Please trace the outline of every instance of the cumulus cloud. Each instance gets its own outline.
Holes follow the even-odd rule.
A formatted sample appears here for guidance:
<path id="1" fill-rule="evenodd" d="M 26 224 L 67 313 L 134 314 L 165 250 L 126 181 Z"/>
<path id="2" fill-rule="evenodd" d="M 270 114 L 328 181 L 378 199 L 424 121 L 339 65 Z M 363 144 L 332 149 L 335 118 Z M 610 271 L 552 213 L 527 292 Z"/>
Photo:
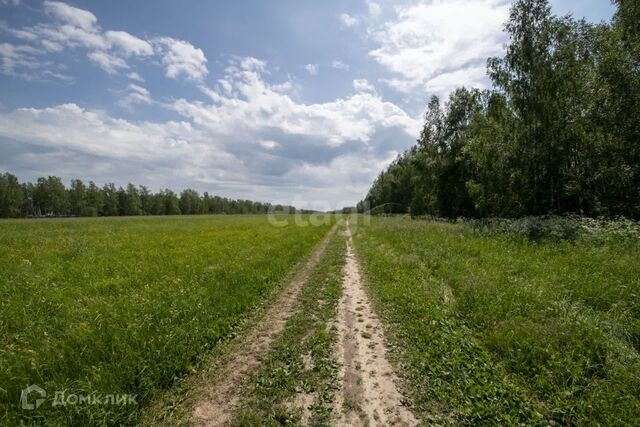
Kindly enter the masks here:
<path id="1" fill-rule="evenodd" d="M 228 67 L 224 80 L 231 86 L 231 90 L 224 90 L 237 95 L 233 97 L 211 89 L 205 91 L 214 102 L 208 105 L 202 103 L 180 99 L 173 104 L 173 109 L 196 123 L 217 133 L 235 134 L 244 132 L 261 133 L 275 129 L 284 134 L 320 138 L 327 145 L 337 146 L 349 141 L 357 141 L 367 144 L 379 125 L 387 127 L 399 127 L 409 134 L 417 134 L 418 123 L 396 105 L 382 100 L 379 96 L 369 93 L 358 93 L 348 98 L 317 104 L 297 104 L 289 95 L 278 90 L 264 80 L 263 62 L 244 61 Z"/>
<path id="2" fill-rule="evenodd" d="M 158 46 L 162 56 L 162 62 L 165 67 L 166 77 L 175 78 L 182 76 L 192 80 L 201 80 L 208 74 L 208 70 L 206 66 L 207 60 L 202 50 L 193 46 L 188 42 L 168 37 L 154 39 L 154 43 Z"/>
<path id="3" fill-rule="evenodd" d="M 127 87 L 127 95 L 119 101 L 119 105 L 127 109 L 131 109 L 136 104 L 148 104 L 152 103 L 152 99 L 149 91 L 145 88 L 136 84 L 130 83 Z"/>
<path id="4" fill-rule="evenodd" d="M 13 28 L 0 22 L 0 29 L 25 42 L 36 52 L 30 52 L 30 56 L 23 52 L 24 48 L 9 48 L 5 46 L 4 51 L 0 53 L 7 65 L 1 69 L 6 74 L 14 73 L 18 67 L 35 69 L 31 64 L 38 61 L 34 54 L 44 55 L 49 52 L 59 52 L 67 48 L 74 49 L 83 48 L 89 50 L 87 57 L 111 75 L 132 67 L 129 60 L 133 57 L 153 63 L 159 62 L 163 64 L 166 76 L 170 78 L 185 78 L 199 82 L 208 75 L 207 60 L 202 50 L 185 41 L 169 37 L 158 37 L 151 40 L 146 40 L 124 31 L 103 30 L 98 23 L 97 17 L 92 12 L 55 1 L 44 1 L 43 8 L 52 21 L 22 28 Z M 43 68 L 47 64 L 40 61 L 38 68 Z M 137 80 L 142 78 L 134 72 L 129 75 L 137 76 Z"/>
<path id="5" fill-rule="evenodd" d="M 349 70 L 349 65 L 339 60 L 333 60 L 331 63 L 331 67 L 337 69 Z"/>
<path id="6" fill-rule="evenodd" d="M 444 98 L 451 90 L 463 85 L 483 89 L 486 85 L 486 66 L 483 64 L 476 66 L 471 66 L 440 74 L 427 81 L 425 87 L 428 92 L 437 94 Z"/>
<path id="7" fill-rule="evenodd" d="M 130 68 L 127 64 L 123 59 L 109 54 L 109 53 L 102 51 L 94 51 L 96 52 L 91 52 L 87 55 L 90 60 L 100 66 L 103 70 L 109 74 L 116 74 L 120 70 Z"/>
<path id="8" fill-rule="evenodd" d="M 141 82 L 144 82 L 144 79 L 136 72 L 131 72 L 127 74 L 127 76 L 129 79 Z"/>
<path id="9" fill-rule="evenodd" d="M 213 87 L 198 85 L 211 101 L 179 99 L 163 106 L 183 117 L 178 121 L 157 122 L 124 120 L 100 111 L 88 110 L 74 104 L 65 104 L 42 109 L 28 108 L 0 113 L 0 139 L 16 142 L 18 148 L 33 144 L 42 148 L 15 155 L 12 162 L 39 169 L 68 178 L 75 174 L 86 178 L 110 180 L 120 176 L 137 182 L 171 186 L 176 189 L 191 187 L 232 196 L 291 203 L 301 206 L 334 209 L 345 200 L 352 203 L 360 199 L 382 166 L 416 139 L 420 122 L 392 103 L 385 101 L 362 81 L 353 84 L 360 90 L 350 96 L 321 103 L 302 103 L 295 100 L 286 88 L 292 86 L 290 81 L 270 82 L 266 80 L 271 74 L 265 62 L 254 58 L 235 58 L 230 61 L 220 82 Z M 144 86 L 130 83 L 120 104 L 129 109 L 140 103 L 156 103 Z M 95 170 L 80 170 L 80 164 L 95 164 Z M 340 181 L 340 189 L 332 183 Z"/>
<path id="10" fill-rule="evenodd" d="M 136 158 L 150 160 L 168 158 L 178 153 L 192 150 L 192 145 L 186 142 L 187 137 L 197 145 L 202 139 L 188 122 L 177 122 L 155 123 L 150 122 L 132 123 L 125 120 L 112 118 L 104 113 L 86 110 L 75 104 L 71 103 L 43 109 L 29 108 L 22 108 L 6 114 L 0 114 L 0 135 L 5 138 L 39 144 L 48 147 L 70 149 L 93 155 L 104 156 L 115 159 Z"/>
<path id="11" fill-rule="evenodd" d="M 389 85 L 400 91 L 408 93 L 418 90 L 429 91 L 444 95 L 454 88 L 462 85 L 473 86 L 481 85 L 485 78 L 485 64 L 488 57 L 500 54 L 505 39 L 501 29 L 508 16 L 509 3 L 503 0 L 434 0 L 396 7 L 396 14 L 392 19 L 370 29 L 370 36 L 379 45 L 368 54 L 396 76 L 385 80 Z"/>
<path id="12" fill-rule="evenodd" d="M 54 49 L 58 49 L 62 46 L 75 47 L 82 47 L 98 49 L 104 49 L 108 47 L 108 43 L 101 33 L 101 30 L 97 24 L 97 18 L 91 12 L 71 6 L 61 2 L 44 1 L 43 5 L 45 12 L 54 19 L 55 24 L 40 24 L 33 27 L 28 27 L 22 30 L 26 34 L 35 35 L 38 39 L 48 41 Z"/>
<path id="13" fill-rule="evenodd" d="M 317 75 L 319 70 L 319 68 L 318 64 L 306 64 L 304 68 L 310 75 Z"/>
<path id="14" fill-rule="evenodd" d="M 349 27 L 354 27 L 359 24 L 359 20 L 358 18 L 345 13 L 340 14 L 340 20 L 344 26 Z"/>
<path id="15" fill-rule="evenodd" d="M 278 142 L 271 140 L 260 140 L 259 143 L 259 145 L 266 149 L 271 150 L 275 148 L 280 147 L 280 145 Z"/>
<path id="16" fill-rule="evenodd" d="M 367 1 L 367 5 L 369 14 L 371 17 L 376 18 L 382 13 L 382 10 L 379 4 L 373 1 Z"/>
<path id="17" fill-rule="evenodd" d="M 353 85 L 354 89 L 358 92 L 366 92 L 377 93 L 373 85 L 368 82 L 368 80 L 364 79 L 357 79 L 353 81 Z"/>
<path id="18" fill-rule="evenodd" d="M 63 21 L 74 26 L 90 31 L 93 30 L 97 22 L 97 17 L 88 11 L 70 6 L 65 3 L 53 1 L 46 1 L 43 3 L 46 12 Z"/>
<path id="19" fill-rule="evenodd" d="M 150 43 L 123 31 L 106 31 L 105 36 L 111 45 L 119 48 L 127 55 L 136 55 L 147 56 L 153 54 L 153 49 Z"/>

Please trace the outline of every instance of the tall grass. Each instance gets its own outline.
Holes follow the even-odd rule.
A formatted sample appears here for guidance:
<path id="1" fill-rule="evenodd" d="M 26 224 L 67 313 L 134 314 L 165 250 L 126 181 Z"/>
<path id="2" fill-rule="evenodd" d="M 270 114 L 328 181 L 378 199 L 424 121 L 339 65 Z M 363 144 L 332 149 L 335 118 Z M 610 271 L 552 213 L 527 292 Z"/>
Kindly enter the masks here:
<path id="1" fill-rule="evenodd" d="M 280 284 L 288 273 L 325 234 L 329 227 L 272 227 L 265 217 L 212 216 L 172 218 L 122 218 L 0 222 L 0 406 L 0 425 L 14 425 L 20 422 L 77 425 L 97 424 L 101 425 L 134 424 L 141 408 L 159 390 L 172 384 L 175 378 L 193 370 L 199 356 L 224 338 L 230 336 L 248 311 Z M 137 394 L 137 405 L 88 404 L 51 406 L 56 391 L 86 395 Z M 19 406 L 20 389 L 35 383 L 47 391 L 47 402 L 35 411 L 23 410 Z"/>
<path id="2" fill-rule="evenodd" d="M 402 218 L 375 219 L 356 236 L 357 247 L 364 263 L 367 279 L 378 308 L 387 320 L 414 402 L 424 417 L 455 424 L 531 424 L 555 422 L 567 425 L 640 425 L 640 263 L 640 242 L 633 239 L 577 239 L 572 242 L 543 239 L 539 241 L 512 235 L 479 233 L 467 225 L 423 222 Z"/>

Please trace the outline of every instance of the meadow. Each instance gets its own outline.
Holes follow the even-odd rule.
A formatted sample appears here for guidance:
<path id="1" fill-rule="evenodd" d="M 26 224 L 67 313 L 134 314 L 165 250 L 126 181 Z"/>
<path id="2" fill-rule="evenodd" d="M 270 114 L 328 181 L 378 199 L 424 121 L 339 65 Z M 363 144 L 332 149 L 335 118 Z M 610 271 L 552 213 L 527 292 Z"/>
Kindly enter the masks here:
<path id="1" fill-rule="evenodd" d="M 607 225 L 584 219 L 537 218 L 449 223 L 400 216 L 350 222 L 366 289 L 385 328 L 389 355 L 402 382 L 403 401 L 426 425 L 640 425 L 640 240 L 635 223 L 618 221 Z M 203 216 L 27 220 L 0 221 L 0 425 L 126 425 L 189 422 L 199 387 L 210 383 L 219 363 L 235 356 L 227 346 L 266 320 L 261 313 L 278 306 L 275 301 L 331 226 L 300 227 L 291 219 L 286 227 L 274 227 L 265 216 Z M 340 389 L 336 348 L 336 305 L 342 293 L 345 240 L 340 233 L 332 238 L 301 290 L 292 312 L 253 372 L 236 384 L 241 401 L 233 411 L 232 425 L 298 424 L 329 425 L 343 409 L 336 407 L 336 390 Z M 61 392 L 68 396 L 136 395 L 134 404 L 71 402 L 54 405 Z M 36 410 L 21 409 L 20 392 L 32 383 L 47 391 L 45 402 Z M 308 407 L 292 405 L 302 397 L 309 400 Z"/>
<path id="2" fill-rule="evenodd" d="M 393 355 L 405 384 L 405 390 L 418 414 L 429 423 L 463 425 L 640 425 L 640 245 L 637 240 L 575 238 L 569 242 L 543 239 L 537 241 L 502 233 L 483 233 L 468 225 L 395 218 L 374 218 L 370 227 L 362 227 L 354 238 L 376 308 L 386 323 Z"/>
<path id="3" fill-rule="evenodd" d="M 195 371 L 201 356 L 222 340 L 233 336 L 249 313 L 262 304 L 267 304 L 291 272 L 327 232 L 329 226 L 298 227 L 293 224 L 283 227 L 273 227 L 264 216 L 183 216 L 179 217 L 157 217 L 2 221 L 0 228 L 0 425 L 45 423 L 57 425 L 135 424 L 143 407 L 178 378 Z M 135 404 L 72 404 L 52 406 L 57 392 L 87 396 L 136 394 Z M 20 390 L 35 383 L 47 391 L 46 400 L 36 412 L 20 409 Z"/>

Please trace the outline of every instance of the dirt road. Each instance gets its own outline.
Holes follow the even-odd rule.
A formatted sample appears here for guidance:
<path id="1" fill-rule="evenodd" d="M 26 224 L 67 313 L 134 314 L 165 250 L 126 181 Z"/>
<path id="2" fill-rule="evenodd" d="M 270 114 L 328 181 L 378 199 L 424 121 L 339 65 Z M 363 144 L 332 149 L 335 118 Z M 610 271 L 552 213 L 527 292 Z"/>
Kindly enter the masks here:
<path id="1" fill-rule="evenodd" d="M 409 409 L 402 404 L 403 398 L 397 387 L 398 379 L 387 357 L 387 349 L 381 324 L 373 309 L 363 285 L 360 269 L 347 222 L 345 234 L 347 251 L 342 280 L 343 294 L 338 304 L 336 318 L 331 322 L 337 329 L 337 338 L 333 354 L 339 368 L 331 422 L 335 426 L 413 426 L 419 424 Z M 245 381 L 260 365 L 262 360 L 268 353 L 275 339 L 282 333 L 289 318 L 295 313 L 300 292 L 323 255 L 338 226 L 334 226 L 314 251 L 304 266 L 287 286 L 278 299 L 268 310 L 260 323 L 241 338 L 223 362 L 214 380 L 198 393 L 198 399 L 192 407 L 189 424 L 199 426 L 227 426 L 233 418 L 242 398 L 241 390 L 246 386 Z M 304 414 L 313 401 L 306 400 L 300 404 Z M 309 417 L 303 417 L 303 422 Z"/>
<path id="2" fill-rule="evenodd" d="M 336 396 L 333 424 L 339 426 L 360 426 L 383 425 L 411 426 L 419 424 L 412 413 L 401 404 L 403 398 L 396 386 L 398 379 L 386 356 L 386 347 L 381 323 L 373 310 L 368 297 L 364 289 L 358 261 L 355 255 L 349 228 L 347 222 L 347 258 L 344 270 L 343 287 L 343 296 L 339 303 L 336 322 L 339 336 L 335 351 L 336 358 L 340 365 L 339 376 L 341 387 Z"/>
<path id="3" fill-rule="evenodd" d="M 286 287 L 280 296 L 271 307 L 257 327 L 249 332 L 237 345 L 228 361 L 220 370 L 214 382 L 201 391 L 200 399 L 195 403 L 190 420 L 190 425 L 201 426 L 224 426 L 230 421 L 234 409 L 240 401 L 239 389 L 241 390 L 243 381 L 260 365 L 260 360 L 268 351 L 273 341 L 282 331 L 287 320 L 294 312 L 299 293 L 311 273 L 322 257 L 329 242 L 335 233 L 338 226 L 334 226 L 313 252 L 306 263 Z"/>

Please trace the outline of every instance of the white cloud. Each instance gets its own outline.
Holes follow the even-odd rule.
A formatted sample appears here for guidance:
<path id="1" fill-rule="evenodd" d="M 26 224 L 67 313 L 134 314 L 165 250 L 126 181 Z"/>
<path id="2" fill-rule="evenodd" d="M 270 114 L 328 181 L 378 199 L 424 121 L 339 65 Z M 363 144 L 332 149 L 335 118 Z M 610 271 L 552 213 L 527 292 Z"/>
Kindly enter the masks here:
<path id="1" fill-rule="evenodd" d="M 123 59 L 109 54 L 103 51 L 94 51 L 96 52 L 91 52 L 87 55 L 90 60 L 100 66 L 103 70 L 109 74 L 116 74 L 120 70 L 130 68 L 127 64 Z"/>
<path id="2" fill-rule="evenodd" d="M 336 69 L 340 69 L 349 70 L 349 65 L 339 60 L 333 60 L 331 63 L 331 67 Z"/>
<path id="3" fill-rule="evenodd" d="M 502 33 L 502 26 L 508 16 L 509 3 L 503 0 L 434 0 L 430 2 L 401 6 L 397 8 L 395 18 L 371 29 L 370 34 L 374 41 L 378 43 L 378 47 L 370 52 L 371 56 L 397 76 L 386 80 L 389 85 L 401 91 L 409 93 L 417 90 L 434 91 L 443 94 L 459 86 L 481 85 L 485 77 L 484 66 L 488 57 L 500 54 L 505 37 Z"/>
<path id="4" fill-rule="evenodd" d="M 483 65 L 467 67 L 440 74 L 427 81 L 425 87 L 428 92 L 437 94 L 440 98 L 445 98 L 451 90 L 463 86 L 472 87 L 484 89 L 486 85 L 485 79 L 486 71 L 486 67 L 483 63 Z"/>
<path id="5" fill-rule="evenodd" d="M 319 68 L 318 64 L 306 64 L 304 68 L 310 75 L 317 75 L 319 70 Z"/>
<path id="6" fill-rule="evenodd" d="M 39 41 L 41 42 L 41 43 L 45 49 L 49 52 L 58 52 L 63 51 L 64 47 L 61 43 L 49 40 L 44 39 Z"/>
<path id="7" fill-rule="evenodd" d="M 353 85 L 354 89 L 358 92 L 366 92 L 377 93 L 373 85 L 368 82 L 368 80 L 364 79 L 356 79 L 354 80 L 353 81 Z"/>
<path id="8" fill-rule="evenodd" d="M 202 50 L 185 41 L 167 37 L 162 37 L 154 40 L 155 45 L 160 49 L 162 57 L 162 62 L 165 66 L 166 77 L 175 78 L 183 76 L 189 79 L 198 81 L 207 76 L 208 70 L 206 65 L 207 60 Z"/>
<path id="9" fill-rule="evenodd" d="M 370 17 L 376 18 L 381 14 L 382 10 L 379 4 L 373 1 L 367 1 L 367 5 Z"/>
<path id="10" fill-rule="evenodd" d="M 102 69 L 111 74 L 130 67 L 127 61 L 132 55 L 153 63 L 161 62 L 164 66 L 166 76 L 170 78 L 184 77 L 191 80 L 200 81 L 208 74 L 206 58 L 202 50 L 185 41 L 167 37 L 158 37 L 152 40 L 145 40 L 124 31 L 103 31 L 95 15 L 89 11 L 71 6 L 65 3 L 46 0 L 43 5 L 45 11 L 51 18 L 51 22 L 38 24 L 33 26 L 17 29 L 0 22 L 0 29 L 24 41 L 40 54 L 48 52 L 59 52 L 66 48 L 75 49 L 84 48 L 90 51 L 87 55 L 90 60 L 100 65 Z M 34 68 L 29 65 L 33 62 L 37 62 L 33 55 L 28 58 L 24 55 L 21 61 L 17 61 L 15 49 L 11 55 L 12 59 L 4 61 L 10 65 L 4 66 L 1 72 L 19 74 L 15 71 L 18 67 L 27 68 Z M 130 78 L 138 80 L 142 78 L 136 73 Z M 5 57 L 9 57 L 8 48 L 5 47 Z M 38 67 L 43 69 L 46 63 L 41 62 Z M 49 74 L 54 73 L 54 70 L 49 70 Z"/>
<path id="11" fill-rule="evenodd" d="M 128 92 L 126 96 L 119 101 L 119 105 L 125 108 L 130 109 L 136 104 L 148 104 L 152 103 L 152 99 L 149 91 L 145 88 L 136 84 L 130 83 L 127 87 Z"/>
<path id="12" fill-rule="evenodd" d="M 419 121 L 409 116 L 399 107 L 383 100 L 362 81 L 356 83 L 363 91 L 330 102 L 306 104 L 295 101 L 285 88 L 293 86 L 289 81 L 269 83 L 264 78 L 271 75 L 265 62 L 252 58 L 232 59 L 216 89 L 199 86 L 212 100 L 208 102 L 180 99 L 166 106 L 183 116 L 183 121 L 153 122 L 142 121 L 134 122 L 112 117 L 105 112 L 86 110 L 75 104 L 65 104 L 43 109 L 29 108 L 0 113 L 0 138 L 19 142 L 21 147 L 40 145 L 44 150 L 28 150 L 11 158 L 12 164 L 20 164 L 34 174 L 54 174 L 68 179 L 74 176 L 106 182 L 118 179 L 178 189 L 190 187 L 224 195 L 336 210 L 343 203 L 352 204 L 363 196 L 374 177 L 395 155 L 413 142 L 419 131 Z M 121 102 L 123 108 L 132 108 L 141 103 L 157 103 L 145 87 L 130 83 Z"/>
<path id="13" fill-rule="evenodd" d="M 280 146 L 281 145 L 277 142 L 272 140 L 260 140 L 259 143 L 259 145 L 266 149 L 271 150 L 276 148 Z"/>
<path id="14" fill-rule="evenodd" d="M 153 49 L 150 43 L 123 31 L 106 31 L 105 36 L 111 45 L 119 48 L 127 55 L 136 55 L 147 56 L 153 54 Z"/>
<path id="15" fill-rule="evenodd" d="M 86 110 L 73 103 L 43 109 L 21 108 L 9 113 L 0 114 L 0 136 L 54 148 L 72 149 L 87 154 L 108 157 L 114 159 L 128 159 L 135 158 L 151 161 L 163 158 L 171 158 L 178 153 L 195 152 L 192 145 L 186 142 L 185 137 L 193 140 L 195 145 L 203 139 L 187 122 L 173 122 L 159 123 L 145 122 L 135 123 L 113 118 L 103 113 Z"/>
<path id="16" fill-rule="evenodd" d="M 144 79 L 136 72 L 130 72 L 127 76 L 129 79 L 141 82 L 144 82 Z"/>
<path id="17" fill-rule="evenodd" d="M 7 75 L 21 78 L 28 81 L 53 79 L 68 82 L 74 80 L 69 76 L 60 72 L 60 67 L 55 67 L 52 62 L 46 61 L 41 58 L 44 52 L 29 45 L 16 45 L 8 43 L 0 43 L 0 72 Z"/>
<path id="18" fill-rule="evenodd" d="M 0 43 L 0 59 L 3 73 L 8 74 L 15 75 L 17 70 L 21 68 L 34 69 L 39 68 L 39 62 L 34 55 L 38 53 L 32 47 L 24 45 L 15 45 L 8 43 Z"/>
<path id="19" fill-rule="evenodd" d="M 327 146 L 338 146 L 348 141 L 357 141 L 367 145 L 379 127 L 395 127 L 409 135 L 418 135 L 419 122 L 406 114 L 402 109 L 391 103 L 383 101 L 377 94 L 360 92 L 348 98 L 317 104 L 298 104 L 288 95 L 277 90 L 263 79 L 261 67 L 246 68 L 240 69 L 233 66 L 227 68 L 227 74 L 224 79 L 232 88 L 223 90 L 236 96 L 230 96 L 208 88 L 204 90 L 215 103 L 207 105 L 197 101 L 178 100 L 173 104 L 172 108 L 195 123 L 217 134 L 236 135 L 264 134 L 275 130 L 282 135 L 295 135 L 319 139 Z"/>
<path id="20" fill-rule="evenodd" d="M 355 17 L 345 13 L 340 14 L 340 20 L 344 26 L 349 27 L 354 27 L 359 24 L 359 19 Z"/>
<path id="21" fill-rule="evenodd" d="M 67 23 L 85 30 L 92 31 L 97 23 L 97 17 L 88 11 L 70 6 L 65 3 L 52 1 L 44 1 L 44 7 L 46 12 Z"/>

